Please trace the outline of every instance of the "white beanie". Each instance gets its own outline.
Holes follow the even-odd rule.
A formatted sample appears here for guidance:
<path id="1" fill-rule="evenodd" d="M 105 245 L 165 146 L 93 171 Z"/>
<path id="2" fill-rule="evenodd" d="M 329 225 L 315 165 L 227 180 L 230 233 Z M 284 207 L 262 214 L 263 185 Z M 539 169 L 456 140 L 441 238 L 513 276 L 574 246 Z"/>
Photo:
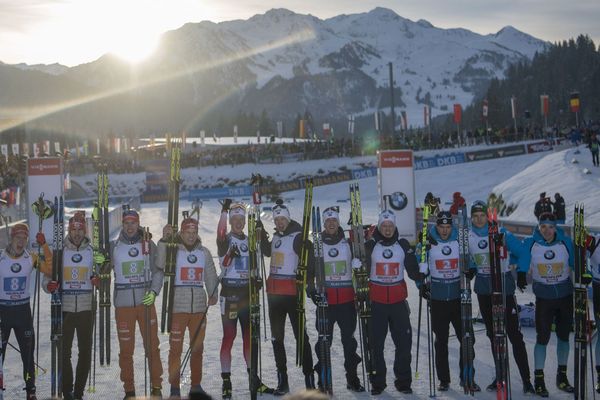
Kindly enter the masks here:
<path id="1" fill-rule="evenodd" d="M 323 222 L 324 222 L 328 219 L 332 219 L 330 218 L 336 219 L 339 224 L 339 215 L 338 211 L 334 208 L 332 207 L 328 207 L 330 208 L 325 209 L 322 214 Z"/>
<path id="2" fill-rule="evenodd" d="M 273 219 L 277 218 L 278 217 L 283 217 L 287 219 L 289 221 L 291 220 L 290 215 L 290 213 L 287 207 L 282 204 L 276 204 L 272 209 L 273 215 Z"/>
<path id="3" fill-rule="evenodd" d="M 377 227 L 380 228 L 382 223 L 385 221 L 391 221 L 396 227 L 396 218 L 394 213 L 390 210 L 384 210 L 379 214 L 378 223 Z"/>
<path id="4" fill-rule="evenodd" d="M 244 205 L 240 203 L 236 203 L 231 206 L 229 210 L 229 216 L 230 220 L 233 216 L 240 216 L 244 218 L 245 220 L 246 213 L 246 209 Z"/>

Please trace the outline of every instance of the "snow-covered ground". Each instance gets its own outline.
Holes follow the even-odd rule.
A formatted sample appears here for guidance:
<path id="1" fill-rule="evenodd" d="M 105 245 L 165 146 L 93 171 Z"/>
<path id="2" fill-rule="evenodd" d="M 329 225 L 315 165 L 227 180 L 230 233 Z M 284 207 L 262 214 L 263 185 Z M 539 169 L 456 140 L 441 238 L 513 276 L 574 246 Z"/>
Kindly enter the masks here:
<path id="1" fill-rule="evenodd" d="M 547 163 L 549 168 L 562 153 L 539 153 L 502 159 L 467 163 L 448 167 L 417 171 L 416 176 L 417 199 L 423 199 L 427 191 L 431 191 L 442 198 L 442 202 L 450 201 L 453 191 L 461 191 L 468 202 L 478 199 L 485 199 L 491 190 L 524 170 Z M 219 353 L 222 331 L 218 307 L 211 307 L 208 314 L 208 325 L 205 343 L 203 387 L 216 398 L 220 398 L 220 372 Z M 118 366 L 118 343 L 113 322 L 113 355 L 110 367 L 97 368 L 96 393 L 85 394 L 88 399 L 116 399 L 123 395 Z M 477 382 L 484 387 L 493 380 L 494 370 L 489 341 L 481 330 L 483 326 L 476 323 L 475 365 Z M 314 204 L 322 208 L 334 204 L 341 205 L 340 221 L 345 222 L 348 217 L 348 185 L 343 183 L 314 188 Z M 8 348 L 5 366 L 6 399 L 23 398 L 20 357 L 15 350 Z M 367 399 L 369 394 L 355 394 L 346 390 L 342 365 L 343 355 L 337 328 L 332 349 L 335 398 L 354 399 Z M 205 202 L 202 210 L 200 234 L 205 245 L 216 255 L 215 235 L 221 206 L 213 200 Z M 233 354 L 232 379 L 235 399 L 248 399 L 247 376 L 241 352 L 241 332 L 234 345 Z M 163 203 L 143 204 L 142 224 L 149 226 L 155 238 L 159 237 L 161 230 L 167 219 L 167 204 Z M 427 375 L 427 337 L 423 328 L 420 341 L 419 378 L 413 381 L 414 395 L 402 398 L 426 398 L 429 394 Z M 360 180 L 364 220 L 375 223 L 377 214 L 377 187 L 375 178 Z M 49 370 L 49 297 L 43 295 L 40 336 L 40 365 Z M 437 396 L 442 399 L 457 399 L 465 397 L 458 385 L 458 344 L 456 340 L 450 340 L 450 363 L 452 374 L 451 391 Z M 574 174 L 563 177 L 559 175 L 553 178 L 567 185 L 558 189 L 567 200 L 578 198 L 589 203 L 593 192 L 579 190 L 592 185 L 580 185 L 576 193 L 570 193 L 572 180 L 588 180 L 588 176 Z M 285 333 L 291 389 L 298 390 L 304 386 L 302 374 L 294 365 L 295 345 L 290 327 Z M 554 374 L 556 370 L 555 341 L 554 337 L 549 344 L 546 368 L 546 382 L 552 398 L 566 399 L 572 396 L 559 392 L 554 385 Z M 386 344 L 387 378 L 388 388 L 380 398 L 384 399 L 401 398 L 393 386 L 393 344 L 389 335 Z M 263 380 L 270 385 L 276 385 L 276 376 L 272 348 L 269 342 L 263 342 Z M 137 335 L 135 364 L 137 393 L 143 395 L 144 361 L 141 337 Z M 413 326 L 413 369 L 415 365 L 418 298 L 416 287 L 410 283 L 408 300 L 412 310 L 411 319 Z M 284 193 L 284 198 L 289 204 L 293 218 L 301 219 L 303 195 L 301 191 Z M 533 346 L 535 342 L 535 331 L 531 328 L 523 328 L 531 368 L 533 372 Z M 38 392 L 41 398 L 49 398 L 49 372 L 38 376 Z M 522 398 L 520 379 L 513 361 L 511 365 L 514 399 Z M 307 316 L 309 334 L 312 346 L 316 337 L 314 326 L 314 308 L 309 300 Z M 299 173 L 311 169 L 318 170 L 326 161 L 319 160 L 311 163 L 299 163 L 292 166 Z M 168 351 L 168 336 L 160 336 L 162 361 L 166 372 Z M 256 171 L 252 168 L 229 168 L 230 173 L 241 176 Z M 533 300 L 532 293 L 516 294 L 520 304 Z M 530 176 L 514 183 L 523 187 L 534 186 Z M 270 213 L 264 213 L 263 219 L 268 230 L 273 226 Z M 485 399 L 495 398 L 495 393 L 482 393 L 476 397 Z M 180 211 L 192 208 L 188 201 L 182 200 Z M 282 173 L 279 166 L 262 166 L 273 173 L 273 168 Z M 185 379 L 182 388 L 184 394 L 189 388 L 189 380 Z M 165 380 L 162 393 L 168 396 L 169 386 Z M 530 189 L 537 199 L 540 190 L 535 187 Z M 572 352 L 568 371 L 572 378 Z M 520 205 L 524 208 L 533 209 L 533 203 Z M 159 295 L 156 306 L 160 311 L 161 299 Z M 478 313 L 477 303 L 474 299 L 474 314 Z M 73 359 L 77 359 L 77 352 L 74 348 Z M 590 155 L 582 152 L 582 159 Z M 13 336 L 10 343 L 17 344 Z"/>
<path id="2" fill-rule="evenodd" d="M 572 225 L 573 217 L 573 210 L 575 203 L 585 202 L 586 225 L 600 228 L 600 204 L 597 200 L 600 196 L 600 168 L 593 165 L 590 151 L 583 144 L 576 148 L 572 148 L 548 155 L 493 188 L 493 192 L 498 195 L 502 194 L 506 204 L 517 209 L 507 218 L 516 221 L 525 221 L 534 222 L 533 206 L 539 198 L 540 193 L 545 192 L 547 196 L 554 200 L 554 194 L 558 192 L 565 198 L 567 223 Z"/>

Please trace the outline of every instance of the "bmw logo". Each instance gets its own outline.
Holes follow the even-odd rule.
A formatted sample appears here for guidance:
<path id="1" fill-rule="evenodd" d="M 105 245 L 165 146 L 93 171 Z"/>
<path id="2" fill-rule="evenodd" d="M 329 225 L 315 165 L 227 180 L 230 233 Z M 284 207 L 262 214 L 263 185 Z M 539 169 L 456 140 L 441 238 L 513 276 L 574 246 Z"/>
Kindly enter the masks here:
<path id="1" fill-rule="evenodd" d="M 75 253 L 71 258 L 72 262 L 77 263 L 81 262 L 82 258 L 82 255 L 78 253 Z"/>
<path id="2" fill-rule="evenodd" d="M 544 254 L 544 258 L 548 260 L 551 260 L 555 258 L 555 254 L 553 250 L 547 250 Z"/>
<path id="3" fill-rule="evenodd" d="M 13 273 L 17 273 L 21 271 L 22 267 L 19 263 L 13 263 L 10 268 Z"/>
<path id="4" fill-rule="evenodd" d="M 444 246 L 442 249 L 442 254 L 448 256 L 446 255 L 450 255 L 452 252 L 452 248 L 451 250 L 450 246 Z"/>
<path id="5" fill-rule="evenodd" d="M 281 239 L 279 239 L 275 242 L 274 246 L 275 248 L 279 248 L 280 247 L 282 243 Z"/>
<path id="6" fill-rule="evenodd" d="M 128 251 L 128 255 L 131 257 L 135 257 L 138 256 L 139 252 L 139 250 L 137 248 L 133 247 Z"/>
<path id="7" fill-rule="evenodd" d="M 248 250 L 248 246 L 244 243 L 242 243 L 239 247 L 242 252 L 247 252 Z"/>
<path id="8" fill-rule="evenodd" d="M 388 249 L 385 249 L 383 252 L 383 257 L 387 259 L 390 259 L 393 255 L 393 254 L 392 250 Z"/>
<path id="9" fill-rule="evenodd" d="M 484 249 L 487 248 L 488 244 L 487 240 L 483 239 L 478 242 L 478 246 L 480 249 Z"/>
<path id="10" fill-rule="evenodd" d="M 189 254 L 187 257 L 187 261 L 192 264 L 197 262 L 197 257 L 193 254 Z"/>
<path id="11" fill-rule="evenodd" d="M 335 257 L 338 256 L 339 252 L 336 248 L 332 248 L 328 251 L 328 255 L 331 257 Z"/>
<path id="12" fill-rule="evenodd" d="M 390 195 L 389 200 L 389 204 L 392 209 L 398 211 L 403 209 L 407 206 L 408 202 L 407 196 L 402 192 L 395 192 Z"/>

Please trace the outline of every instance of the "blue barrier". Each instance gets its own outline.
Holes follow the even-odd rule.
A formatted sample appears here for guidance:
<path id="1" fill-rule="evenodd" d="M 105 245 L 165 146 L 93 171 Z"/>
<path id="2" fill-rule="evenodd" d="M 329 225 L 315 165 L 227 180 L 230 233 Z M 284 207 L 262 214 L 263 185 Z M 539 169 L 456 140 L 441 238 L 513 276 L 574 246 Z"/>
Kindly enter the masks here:
<path id="1" fill-rule="evenodd" d="M 445 166 L 454 165 L 466 162 L 465 155 L 462 153 L 454 153 L 446 155 L 440 155 L 433 157 L 423 158 L 419 159 L 415 159 L 415 170 L 419 170 L 440 167 Z"/>

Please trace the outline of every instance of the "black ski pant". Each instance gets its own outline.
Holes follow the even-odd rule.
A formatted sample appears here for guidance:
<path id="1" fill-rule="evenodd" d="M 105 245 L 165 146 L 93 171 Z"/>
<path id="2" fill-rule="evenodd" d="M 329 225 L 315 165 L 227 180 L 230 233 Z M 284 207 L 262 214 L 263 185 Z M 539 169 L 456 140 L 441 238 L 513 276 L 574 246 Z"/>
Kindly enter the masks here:
<path id="1" fill-rule="evenodd" d="M 354 301 L 342 304 L 329 305 L 326 311 L 327 321 L 326 330 L 325 334 L 327 338 L 327 346 L 331 346 L 334 324 L 337 323 L 340 330 L 344 354 L 344 366 L 347 378 L 354 378 L 357 374 L 357 366 L 361 360 L 356 351 L 358 346 L 354 333 L 356 329 L 357 321 L 357 315 Z M 315 346 L 315 350 L 318 360 L 315 369 L 319 375 L 319 382 L 322 382 L 320 377 L 322 358 L 321 351 L 325 344 L 318 341 Z M 316 321 L 316 328 L 319 335 L 323 333 L 319 330 L 318 315 Z"/>
<path id="2" fill-rule="evenodd" d="M 286 316 L 289 316 L 295 338 L 297 342 L 299 338 L 299 322 L 296 296 L 282 295 L 268 295 L 269 311 L 269 318 L 271 327 L 272 341 L 277 371 L 287 372 L 287 360 L 284 341 L 285 337 L 285 324 Z M 313 360 L 311 347 L 305 326 L 304 332 L 301 333 L 304 335 L 303 360 L 303 365 L 302 367 L 304 375 L 313 374 Z"/>
<path id="3" fill-rule="evenodd" d="M 21 356 L 23 371 L 23 376 L 28 394 L 35 389 L 35 367 L 34 360 L 35 336 L 33 326 L 32 315 L 29 303 L 14 306 L 0 305 L 0 315 L 1 323 L 0 327 L 2 339 L 2 358 L 4 361 L 7 346 L 10 336 L 12 330 L 14 330 Z"/>
<path id="4" fill-rule="evenodd" d="M 430 301 L 432 330 L 435 335 L 435 356 L 436 370 L 438 378 L 441 382 L 451 382 L 449 368 L 448 351 L 449 328 L 451 323 L 457 338 L 460 343 L 460 350 L 459 365 L 460 377 L 462 380 L 463 364 L 463 352 L 461 314 L 461 306 L 460 299 L 450 300 L 432 300 Z M 475 343 L 475 338 L 472 334 L 473 344 Z M 473 376 L 476 373 L 473 367 Z"/>
<path id="5" fill-rule="evenodd" d="M 563 341 L 569 341 L 569 337 L 573 324 L 573 296 L 572 294 L 559 299 L 548 299 L 536 298 L 535 316 L 536 330 L 537 335 L 536 340 L 536 344 L 547 345 L 551 337 L 552 324 L 555 323 L 555 330 L 557 338 Z"/>
<path id="6" fill-rule="evenodd" d="M 507 296 L 505 299 L 505 309 L 504 318 L 506 334 L 512 345 L 513 355 L 520 373 L 521 378 L 523 382 L 530 380 L 530 371 L 527 356 L 527 351 L 520 328 L 518 311 L 514 296 Z M 492 295 L 482 295 L 478 294 L 477 296 L 480 309 L 486 329 L 486 334 L 490 340 L 492 352 L 495 360 L 497 360 L 497 355 L 494 346 L 493 331 Z"/>
<path id="7" fill-rule="evenodd" d="M 69 393 L 73 392 L 76 398 L 83 397 L 84 391 L 90 370 L 91 363 L 94 315 L 91 310 L 73 313 L 71 312 L 63 312 L 63 352 L 62 363 L 63 367 L 62 378 L 62 385 L 63 393 Z M 73 370 L 71 360 L 73 339 L 76 331 L 77 336 L 78 354 L 75 383 L 73 383 Z"/>
<path id="8" fill-rule="evenodd" d="M 600 152 L 596 151 L 592 151 L 593 165 L 595 166 L 599 166 L 600 164 L 599 158 L 599 154 Z"/>
<path id="9" fill-rule="evenodd" d="M 384 357 L 384 346 L 388 330 L 388 327 L 395 347 L 394 366 L 394 374 L 397 382 L 403 386 L 405 385 L 410 386 L 412 382 L 411 361 L 412 335 L 412 330 L 409 317 L 410 313 L 409 307 L 407 301 L 403 301 L 395 304 L 384 304 L 375 302 L 371 302 L 371 322 L 369 328 L 369 333 L 371 341 L 373 347 L 372 352 L 373 358 L 372 362 L 375 372 L 371 377 L 371 382 L 374 387 L 386 387 L 386 374 L 387 370 Z"/>

